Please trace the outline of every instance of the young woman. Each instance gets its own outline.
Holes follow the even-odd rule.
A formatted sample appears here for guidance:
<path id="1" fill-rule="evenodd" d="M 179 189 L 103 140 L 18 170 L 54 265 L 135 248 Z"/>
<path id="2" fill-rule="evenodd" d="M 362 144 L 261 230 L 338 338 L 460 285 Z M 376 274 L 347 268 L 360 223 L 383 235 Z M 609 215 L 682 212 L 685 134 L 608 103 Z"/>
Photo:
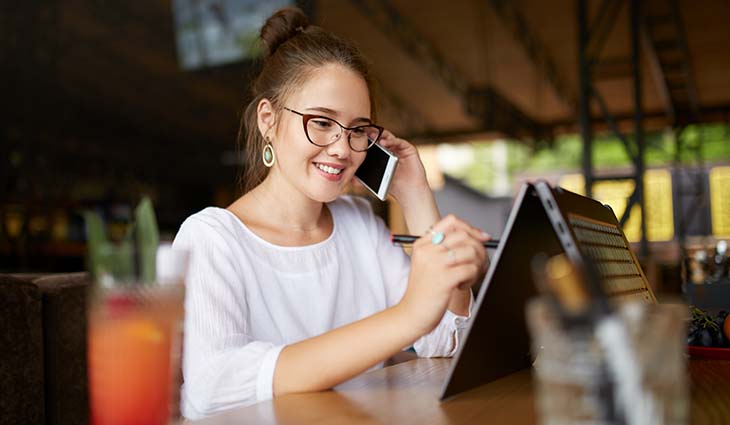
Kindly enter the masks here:
<path id="1" fill-rule="evenodd" d="M 482 243 L 490 237 L 452 215 L 441 220 L 416 149 L 410 143 L 375 125 L 370 75 L 364 58 L 351 44 L 309 23 L 299 9 L 278 10 L 264 25 L 260 34 L 268 50 L 261 73 L 253 85 L 253 98 L 242 119 L 246 170 L 243 180 L 243 195 L 226 209 L 209 207 L 185 220 L 174 245 L 193 251 L 187 289 L 184 352 L 183 416 L 194 418 L 288 393 L 328 389 L 377 365 L 405 348 L 413 345 L 419 356 L 451 356 L 456 352 L 459 331 L 465 327 L 471 305 L 470 286 L 485 273 L 486 255 Z M 390 244 L 388 228 L 372 212 L 366 200 L 340 195 L 365 157 L 365 151 L 376 141 L 401 158 L 390 191 L 402 208 L 410 231 L 423 236 L 414 244 L 411 258 Z"/>

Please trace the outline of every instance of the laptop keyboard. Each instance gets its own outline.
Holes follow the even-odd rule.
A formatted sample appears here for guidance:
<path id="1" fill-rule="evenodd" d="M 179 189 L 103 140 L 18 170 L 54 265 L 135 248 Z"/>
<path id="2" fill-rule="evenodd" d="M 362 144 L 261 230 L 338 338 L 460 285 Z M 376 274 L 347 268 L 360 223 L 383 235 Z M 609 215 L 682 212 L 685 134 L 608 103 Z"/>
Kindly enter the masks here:
<path id="1" fill-rule="evenodd" d="M 613 298 L 621 300 L 634 299 L 651 302 L 651 297 L 648 290 L 646 281 L 641 272 L 640 268 L 631 252 L 628 244 L 621 231 L 616 225 L 601 222 L 576 215 L 570 213 L 569 220 L 581 251 L 592 259 L 598 271 L 604 279 L 604 290 Z"/>

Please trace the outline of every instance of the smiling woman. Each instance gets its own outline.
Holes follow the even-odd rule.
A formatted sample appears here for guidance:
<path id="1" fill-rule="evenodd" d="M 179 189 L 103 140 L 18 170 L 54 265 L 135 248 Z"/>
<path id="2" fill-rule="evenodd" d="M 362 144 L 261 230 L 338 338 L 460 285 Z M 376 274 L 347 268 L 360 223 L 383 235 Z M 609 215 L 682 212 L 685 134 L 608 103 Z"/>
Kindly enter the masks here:
<path id="1" fill-rule="evenodd" d="M 364 159 L 366 149 L 378 140 L 380 133 L 377 127 L 361 124 L 370 122 L 371 109 L 368 86 L 360 74 L 338 63 L 329 63 L 309 72 L 310 76 L 306 83 L 287 97 L 286 104 L 292 107 L 279 107 L 267 99 L 260 100 L 257 105 L 256 126 L 259 134 L 265 135 L 265 143 L 272 146 L 277 158 L 277 162 L 267 169 L 268 175 L 262 184 L 251 191 L 258 193 L 263 190 L 281 193 L 291 192 L 288 187 L 295 187 L 297 193 L 317 202 L 329 202 L 335 200 Z M 367 135 L 355 134 L 355 130 L 371 127 L 376 130 L 369 132 L 372 139 L 368 140 Z M 345 121 L 349 127 L 345 130 L 337 120 Z M 333 183 L 325 185 L 321 178 Z M 289 113 L 292 111 L 304 111 L 304 113 Z M 358 149 L 353 149 L 353 142 L 357 144 Z"/>
<path id="2" fill-rule="evenodd" d="M 260 33 L 268 51 L 260 76 L 252 83 L 253 99 L 246 109 L 238 136 L 248 165 L 241 181 L 243 195 L 225 209 L 210 207 L 186 219 L 173 243 L 192 252 L 186 295 L 182 412 L 188 419 L 294 392 L 325 390 L 376 366 L 406 347 L 413 346 L 419 356 L 451 356 L 458 348 L 459 332 L 467 326 L 471 303 L 470 286 L 483 276 L 486 256 L 482 243 L 490 237 L 455 217 L 440 218 L 416 147 L 375 124 L 371 79 L 364 57 L 348 42 L 309 24 L 301 10 L 289 8 L 277 12 L 266 21 Z M 412 258 L 390 243 L 389 231 L 365 200 L 341 195 L 370 148 L 377 142 L 400 158 L 390 191 L 403 210 L 410 232 L 441 234 L 438 243 L 423 237 L 414 244 Z"/>

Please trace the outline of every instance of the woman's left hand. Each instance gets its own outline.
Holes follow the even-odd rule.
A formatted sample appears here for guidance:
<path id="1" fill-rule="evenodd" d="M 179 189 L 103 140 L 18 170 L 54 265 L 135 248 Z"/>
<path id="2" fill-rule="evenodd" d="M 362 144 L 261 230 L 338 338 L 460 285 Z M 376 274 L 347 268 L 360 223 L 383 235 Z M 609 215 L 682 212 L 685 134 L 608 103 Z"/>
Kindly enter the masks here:
<path id="1" fill-rule="evenodd" d="M 396 200 L 400 202 L 404 199 L 404 195 L 421 189 L 426 190 L 430 190 L 427 183 L 425 171 L 417 150 L 414 145 L 403 139 L 398 138 L 391 132 L 385 129 L 378 143 L 396 155 L 399 159 L 398 164 L 388 193 L 394 196 Z"/>

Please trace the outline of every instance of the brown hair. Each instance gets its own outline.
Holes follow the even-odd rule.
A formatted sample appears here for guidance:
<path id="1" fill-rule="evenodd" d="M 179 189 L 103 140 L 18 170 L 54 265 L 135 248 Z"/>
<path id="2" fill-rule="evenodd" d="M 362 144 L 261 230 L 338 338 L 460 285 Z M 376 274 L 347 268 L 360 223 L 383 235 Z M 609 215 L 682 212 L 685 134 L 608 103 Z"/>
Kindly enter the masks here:
<path id="1" fill-rule="evenodd" d="M 243 154 L 243 168 L 239 178 L 240 189 L 244 194 L 259 185 L 267 175 L 268 170 L 263 163 L 262 152 L 265 142 L 263 137 L 259 132 L 257 122 L 257 110 L 259 102 L 263 99 L 268 99 L 272 104 L 278 117 L 286 99 L 311 77 L 313 71 L 325 65 L 334 63 L 343 65 L 363 77 L 369 89 L 371 100 L 371 116 L 374 120 L 375 111 L 373 96 L 373 85 L 368 64 L 364 57 L 354 45 L 316 26 L 309 25 L 308 19 L 299 8 L 285 8 L 279 10 L 269 17 L 261 29 L 260 35 L 266 49 L 261 72 L 252 84 L 252 99 L 246 108 L 241 120 L 238 135 L 238 145 Z"/>

